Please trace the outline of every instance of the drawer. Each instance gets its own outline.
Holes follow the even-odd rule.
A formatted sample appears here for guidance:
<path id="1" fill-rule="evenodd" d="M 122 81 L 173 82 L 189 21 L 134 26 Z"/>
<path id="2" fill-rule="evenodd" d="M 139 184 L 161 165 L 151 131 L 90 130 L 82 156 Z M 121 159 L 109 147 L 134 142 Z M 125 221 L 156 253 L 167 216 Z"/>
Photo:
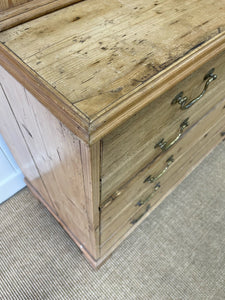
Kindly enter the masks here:
<path id="1" fill-rule="evenodd" d="M 106 239 L 108 235 L 103 233 L 101 237 L 101 256 L 107 255 L 107 252 L 112 252 L 114 248 L 116 248 L 124 238 L 126 238 L 136 227 L 140 223 L 148 216 L 150 212 L 158 206 L 162 201 L 183 179 L 187 174 L 191 172 L 196 165 L 208 154 L 210 150 L 218 144 L 222 139 L 221 133 L 225 128 L 225 118 L 218 121 L 214 127 L 207 132 L 201 138 L 191 149 L 191 151 L 188 151 L 185 156 L 182 157 L 170 174 L 169 178 L 164 182 L 156 195 L 148 202 L 142 206 L 135 210 L 134 214 L 127 217 L 120 225 L 120 227 L 115 226 L 112 234 Z M 179 172 L 179 177 L 177 176 L 177 172 Z M 116 225 L 114 223 L 112 226 Z"/>
<path id="2" fill-rule="evenodd" d="M 196 154 L 198 151 L 198 147 L 204 147 L 204 145 L 213 140 L 215 135 L 225 129 L 225 98 L 213 108 L 195 125 L 188 129 L 181 138 L 180 142 L 166 152 L 159 156 L 152 162 L 148 164 L 131 180 L 121 187 L 118 191 L 118 197 L 114 199 L 110 198 L 105 202 L 105 206 L 102 207 L 101 216 L 101 245 L 105 243 L 113 237 L 118 231 L 120 236 L 120 230 L 131 218 L 134 215 L 141 211 L 143 206 L 154 203 L 179 180 L 184 176 L 191 166 L 191 160 L 195 161 Z M 155 177 L 162 173 L 162 170 L 165 170 L 164 174 L 154 182 L 145 181 L 151 175 Z M 174 160 L 169 166 L 166 171 L 167 161 L 172 155 Z M 219 120 L 219 128 L 218 126 L 213 130 L 210 128 L 214 128 L 215 120 Z M 197 150 L 192 146 L 197 143 L 198 145 Z M 157 189 L 157 184 L 160 184 L 160 188 Z M 148 200 L 141 205 L 143 201 Z"/>
<path id="3" fill-rule="evenodd" d="M 150 161 L 157 157 L 161 152 L 161 148 L 155 148 L 155 145 L 162 139 L 168 142 L 173 141 L 180 131 L 180 124 L 187 118 L 189 118 L 189 126 L 183 130 L 186 130 L 199 120 L 209 110 L 225 96 L 225 54 L 224 52 L 208 62 L 191 75 L 157 99 L 105 137 L 102 139 L 102 157 L 101 180 L 101 202 L 103 202 L 117 191 L 120 186 L 131 179 L 137 171 L 141 169 Z M 203 91 L 206 81 L 203 77 L 214 67 L 214 73 L 218 78 L 210 83 L 206 92 L 201 99 L 188 109 L 182 109 L 178 103 L 171 105 L 172 100 L 182 91 L 189 99 L 193 99 Z"/>

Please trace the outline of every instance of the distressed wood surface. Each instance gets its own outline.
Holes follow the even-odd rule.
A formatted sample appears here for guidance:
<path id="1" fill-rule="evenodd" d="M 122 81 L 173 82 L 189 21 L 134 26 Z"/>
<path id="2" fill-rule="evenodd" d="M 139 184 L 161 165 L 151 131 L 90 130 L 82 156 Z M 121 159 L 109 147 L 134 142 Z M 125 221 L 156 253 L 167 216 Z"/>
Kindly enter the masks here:
<path id="1" fill-rule="evenodd" d="M 207 63 L 195 72 L 166 93 L 150 104 L 131 118 L 102 139 L 103 148 L 102 157 L 102 166 L 101 181 L 102 179 L 101 200 L 103 202 L 110 196 L 115 193 L 120 186 L 129 179 L 133 177 L 136 172 L 162 152 L 159 148 L 155 149 L 154 145 L 163 138 L 168 142 L 172 141 L 178 134 L 180 125 L 188 116 L 190 127 L 197 121 L 218 102 L 225 96 L 225 52 L 224 52 Z M 186 110 L 181 110 L 179 104 L 171 105 L 171 102 L 176 95 L 182 91 L 191 100 L 198 96 L 204 88 L 205 82 L 203 79 L 206 73 L 214 67 L 218 78 L 210 84 L 206 93 L 201 100 L 196 103 L 190 108 Z"/>
<path id="2" fill-rule="evenodd" d="M 69 103 L 65 106 L 66 99 L 59 93 L 50 85 L 40 77 L 26 65 L 21 63 L 19 58 L 12 52 L 7 49 L 4 45 L 0 43 L 0 64 L 21 84 L 51 112 L 57 118 L 81 139 L 87 143 L 89 142 L 88 126 L 89 122 L 82 114 Z"/>
<path id="3" fill-rule="evenodd" d="M 177 177 L 181 176 L 181 168 L 183 168 L 183 164 L 187 159 L 187 153 L 191 153 L 192 156 L 195 156 L 195 152 L 192 151 L 193 144 L 198 143 L 199 139 L 203 139 L 202 143 L 204 143 L 204 136 L 215 124 L 215 120 L 221 120 L 222 127 L 225 129 L 225 98 L 216 105 L 195 125 L 187 131 L 184 134 L 181 140 L 176 145 L 166 152 L 165 152 L 151 163 L 147 165 L 131 180 L 121 187 L 120 191 L 120 195 L 105 208 L 103 207 L 101 215 L 101 242 L 108 240 L 112 234 L 121 227 L 123 223 L 131 217 L 140 208 L 135 204 L 140 200 L 144 200 L 153 192 L 155 184 L 159 182 L 161 186 L 152 198 L 150 202 L 159 197 L 162 196 L 161 189 L 168 180 L 174 180 L 170 177 Z M 165 174 L 158 180 L 154 183 L 148 183 L 143 181 L 150 175 L 155 176 L 161 172 L 165 167 L 166 161 L 172 154 L 174 158 L 174 162 L 170 166 Z M 175 175 L 179 173 L 179 176 Z"/>
<path id="4" fill-rule="evenodd" d="M 152 203 L 154 208 L 171 189 L 175 185 L 201 160 L 202 156 L 222 139 L 220 135 L 225 129 L 224 117 L 213 127 L 222 114 L 222 109 L 213 113 L 206 114 L 224 95 L 224 59 L 219 56 L 225 49 L 225 0 L 218 1 L 188 0 L 184 1 L 168 0 L 130 0 L 86 0 L 68 7 L 10 29 L 0 32 L 0 63 L 14 78 L 2 69 L 0 96 L 7 114 L 0 121 L 7 137 L 7 127 L 12 122 L 14 131 L 9 129 L 10 140 L 19 136 L 19 148 L 31 162 L 31 171 L 23 169 L 32 190 L 70 234 L 91 262 L 96 266 L 103 260 L 134 227 L 129 222 L 138 217 L 145 211 L 145 206 L 137 211 L 130 201 L 129 194 L 136 202 L 136 197 L 144 196 L 149 191 L 143 188 L 141 176 L 136 173 L 149 162 L 152 154 L 149 149 L 153 140 L 157 142 L 162 132 L 169 141 L 177 132 L 177 127 L 190 112 L 191 125 L 198 123 L 186 135 L 173 149 L 179 158 L 171 169 L 174 176 L 165 175 L 162 179 L 163 186 Z M 173 110 L 165 105 L 166 101 L 182 89 L 188 97 L 192 98 L 202 90 L 204 84 L 202 79 L 211 59 L 215 61 L 215 65 L 219 76 L 210 86 L 205 99 L 213 98 L 213 102 L 198 103 L 188 112 L 181 112 L 178 105 Z M 125 192 L 106 207 L 99 207 L 114 191 L 126 183 Z M 15 17 L 13 9 L 2 13 L 4 25 L 8 26 Z M 152 170 L 157 174 L 165 163 L 160 159 L 168 155 L 161 154 L 157 157 Z M 204 115 L 207 122 L 197 122 Z M 22 166 L 25 158 L 18 156 Z M 26 19 L 21 9 L 20 17 Z M 32 6 L 30 2 L 21 6 Z M 160 119 L 164 122 L 158 126 Z M 15 145 L 11 147 L 16 153 Z M 10 123 L 6 124 L 9 116 Z M 144 129 L 151 128 L 151 132 Z"/>
<path id="5" fill-rule="evenodd" d="M 15 26 L 44 15 L 72 4 L 79 2 L 84 0 L 29 0 L 19 0 L 13 5 L 12 1 L 8 1 L 2 2 L 2 7 L 3 11 L 1 11 L 1 3 L 0 6 L 0 32 Z M 10 4 L 12 5 L 7 6 L 7 2 Z M 4 6 L 6 10 L 4 12 Z"/>
<path id="6" fill-rule="evenodd" d="M 33 0 L 1 0 L 0 3 L 0 13 L 5 10 L 7 10 L 11 8 L 16 7 L 19 5 L 30 2 L 31 1 L 35 1 Z"/>
<path id="7" fill-rule="evenodd" d="M 20 165 L 24 174 L 46 202 L 48 198 L 42 192 L 42 186 L 32 182 L 32 177 L 24 166 L 24 159 L 22 162 L 23 155 L 27 154 L 22 152 L 21 145 L 25 143 L 32 157 L 33 163 L 36 167 L 37 173 L 45 187 L 51 200 L 47 204 L 54 213 L 74 235 L 85 250 L 89 252 L 93 259 L 97 259 L 99 255 L 98 251 L 99 243 L 98 233 L 99 229 L 98 206 L 98 190 L 91 185 L 100 183 L 98 175 L 99 166 L 94 167 L 92 161 L 99 162 L 92 157 L 98 154 L 99 145 L 90 147 L 80 140 L 57 119 L 19 83 L 8 73 L 1 67 L 1 82 L 13 114 L 21 133 L 17 140 L 19 149 L 12 148 L 12 152 L 23 164 Z M 8 123 L 4 122 L 5 126 L 4 131 L 4 136 L 10 131 L 11 119 Z M 2 118 L 5 113 L 1 113 Z M 9 145 L 13 144 L 12 140 Z"/>
<path id="8" fill-rule="evenodd" d="M 134 1 L 122 0 L 104 1 L 88 0 L 66 8 L 4 32 L 0 33 L 0 40 L 20 57 L 24 62 L 62 94 L 71 103 L 86 115 L 90 120 L 94 120 L 116 105 L 122 97 L 139 87 L 192 50 L 199 47 L 209 40 L 223 32 L 225 28 L 225 0 L 217 1 L 208 0 L 206 6 L 205 1 L 188 0 L 184 2 L 178 2 L 173 0 L 155 1 Z"/>
<path id="9" fill-rule="evenodd" d="M 71 231 L 63 221 L 63 220 L 59 218 L 57 214 L 51 209 L 53 208 L 47 205 L 45 200 L 27 178 L 25 178 L 25 183 L 26 181 L 27 186 L 35 197 L 46 207 L 53 216 L 60 224 L 72 239 L 77 245 L 85 256 L 85 257 L 91 265 L 94 268 L 98 268 L 101 263 L 102 265 L 102 260 L 98 259 L 99 260 L 94 259 L 90 254 L 83 246 L 83 245 L 77 238 L 74 233 L 74 232 Z"/>
<path id="10" fill-rule="evenodd" d="M 54 211 L 52 200 L 40 175 L 39 171 L 36 166 L 29 148 L 24 139 L 23 134 L 11 109 L 9 99 L 7 98 L 7 94 L 3 87 L 3 77 L 2 67 L 0 67 L 0 102 L 1 112 L 5 113 L 1 113 L 0 122 L 0 132 L 7 144 L 10 148 L 11 153 L 13 153 L 15 159 L 20 168 L 23 172 L 28 177 L 33 186 L 38 187 L 39 192 L 44 198 L 46 203 L 51 206 Z"/>
<path id="11" fill-rule="evenodd" d="M 118 245 L 149 215 L 164 199 L 177 186 L 204 158 L 217 144 L 223 140 L 221 133 L 225 128 L 225 120 L 224 115 L 219 121 L 217 118 L 217 123 L 207 131 L 206 129 L 205 134 L 199 140 L 192 144 L 191 150 L 186 152 L 178 162 L 175 170 L 170 173 L 171 176 L 166 180 L 161 180 L 163 184 L 155 196 L 150 203 L 151 204 L 150 209 L 146 212 L 147 203 L 142 207 L 134 212 L 136 213 L 128 215 L 126 213 L 123 219 L 124 220 L 118 228 L 114 227 L 114 231 L 110 238 L 105 232 L 105 238 L 109 238 L 107 240 L 101 239 L 101 255 L 102 259 L 107 258 Z M 139 221 L 133 225 L 131 222 L 139 218 Z M 176 175 L 179 171 L 179 176 Z M 139 217 L 143 215 L 142 219 Z M 110 227 L 107 229 L 110 230 Z M 112 227 L 113 230 L 113 224 Z"/>

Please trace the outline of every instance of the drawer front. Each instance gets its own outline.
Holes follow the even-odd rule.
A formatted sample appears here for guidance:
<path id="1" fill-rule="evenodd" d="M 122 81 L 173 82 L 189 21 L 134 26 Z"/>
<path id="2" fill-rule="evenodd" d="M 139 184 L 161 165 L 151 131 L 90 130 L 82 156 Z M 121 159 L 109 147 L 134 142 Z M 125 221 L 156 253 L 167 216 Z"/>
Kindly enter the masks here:
<path id="1" fill-rule="evenodd" d="M 193 151 L 193 144 L 198 144 L 198 147 L 202 147 L 210 141 L 214 139 L 215 134 L 225 130 L 225 99 L 221 101 L 212 109 L 194 126 L 186 131 L 179 143 L 178 143 L 172 148 L 160 156 L 154 161 L 141 170 L 135 177 L 118 190 L 118 197 L 114 199 L 111 198 L 102 209 L 101 214 L 101 244 L 103 245 L 114 236 L 120 235 L 120 229 L 131 220 L 132 217 L 142 211 L 149 203 L 151 206 L 161 198 L 165 192 L 184 176 L 188 169 L 192 167 L 191 161 L 195 162 L 197 150 Z M 219 119 L 220 127 L 214 130 L 211 130 Z M 168 167 L 167 161 L 172 155 L 174 160 Z M 153 179 L 155 176 L 155 181 L 147 180 L 151 175 Z"/>
<path id="2" fill-rule="evenodd" d="M 201 161 L 204 156 L 208 154 L 210 150 L 216 146 L 222 139 L 221 132 L 225 130 L 225 119 L 218 122 L 207 134 L 206 138 L 202 137 L 192 148 L 191 151 L 187 153 L 186 157 L 182 159 L 176 169 L 171 175 L 169 179 L 162 187 L 157 195 L 150 201 L 143 206 L 131 216 L 123 223 L 121 227 L 114 231 L 108 240 L 104 241 L 102 240 L 100 251 L 102 256 L 109 255 L 122 241 L 125 238 L 155 209 L 169 193 L 172 190 L 180 183 L 183 178 L 188 175 L 193 168 L 195 166 Z M 176 174 L 178 170 L 181 178 L 179 180 Z M 193 152 L 195 154 L 193 157 Z"/>
<path id="3" fill-rule="evenodd" d="M 185 131 L 195 123 L 208 111 L 217 103 L 222 100 L 225 94 L 225 54 L 224 52 L 219 55 L 204 65 L 202 67 L 166 93 L 154 101 L 145 108 L 108 135 L 102 141 L 102 161 L 101 180 L 102 184 L 101 191 L 101 202 L 103 202 L 117 191 L 120 186 L 131 179 L 136 172 L 156 157 L 162 152 L 160 148 L 155 148 L 155 145 L 162 139 L 169 143 L 174 140 L 180 134 L 180 126 L 187 117 L 189 126 L 183 130 Z M 208 86 L 207 90 L 204 94 L 203 97 L 188 109 L 182 109 L 178 103 L 172 105 L 171 102 L 181 91 L 192 100 L 202 92 L 208 79 L 204 79 L 205 75 L 214 67 L 214 72 L 217 76 L 217 79 L 212 81 Z"/>
<path id="4" fill-rule="evenodd" d="M 220 132 L 225 130 L 225 119 L 223 118 L 198 141 L 198 143 L 193 146 L 190 152 L 187 152 L 187 155 L 180 160 L 176 167 L 171 174 L 169 178 L 166 182 L 162 184 L 162 188 L 160 188 L 159 193 L 147 203 L 140 207 L 135 213 L 124 220 L 120 227 L 116 226 L 112 234 L 108 238 L 108 234 L 101 236 L 101 243 L 100 247 L 101 255 L 103 256 L 110 253 L 120 244 L 123 239 L 127 237 L 136 226 L 144 220 L 153 209 L 155 209 L 174 187 L 181 182 L 184 177 L 198 164 L 205 155 L 223 139 Z M 179 178 L 175 175 L 179 172 Z"/>

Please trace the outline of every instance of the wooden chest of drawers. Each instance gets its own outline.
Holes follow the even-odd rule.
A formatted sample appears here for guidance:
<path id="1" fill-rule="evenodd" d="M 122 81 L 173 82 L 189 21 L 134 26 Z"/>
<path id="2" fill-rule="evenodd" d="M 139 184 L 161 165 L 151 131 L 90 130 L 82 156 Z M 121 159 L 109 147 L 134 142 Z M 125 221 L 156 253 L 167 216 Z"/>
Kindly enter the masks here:
<path id="1" fill-rule="evenodd" d="M 225 1 L 209 2 L 189 0 L 181 3 L 173 0 L 155 1 L 108 1 L 86 0 L 67 7 L 17 26 L 18 19 L 11 19 L 2 14 L 0 40 L 0 84 L 0 129 L 25 176 L 28 185 L 33 193 L 50 211 L 75 241 L 91 264 L 97 268 L 120 243 L 193 169 L 225 136 Z"/>

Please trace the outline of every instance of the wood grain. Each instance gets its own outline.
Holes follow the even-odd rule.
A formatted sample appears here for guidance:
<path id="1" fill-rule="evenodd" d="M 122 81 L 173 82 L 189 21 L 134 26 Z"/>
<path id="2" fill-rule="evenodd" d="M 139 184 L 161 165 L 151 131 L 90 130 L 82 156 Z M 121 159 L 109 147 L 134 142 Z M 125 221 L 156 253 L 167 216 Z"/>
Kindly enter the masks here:
<path id="1" fill-rule="evenodd" d="M 41 78 L 25 64 L 21 63 L 20 59 L 12 52 L 6 47 L 0 43 L 0 64 L 19 82 L 30 92 L 46 107 L 60 120 L 74 133 L 80 138 L 87 143 L 89 143 L 89 133 L 88 135 L 89 120 L 79 111 L 78 111 L 60 94 L 46 82 Z"/>
<path id="2" fill-rule="evenodd" d="M 206 6 L 204 0 L 199 1 L 189 0 L 184 3 L 171 0 L 165 0 L 155 6 L 153 2 L 144 0 L 132 2 L 125 0 L 121 3 L 117 0 L 110 1 L 103 1 L 91 0 L 85 1 L 53 13 L 50 15 L 6 31 L 0 35 L 0 39 L 11 49 L 30 67 L 63 95 L 66 99 L 80 110 L 93 121 L 90 132 L 93 132 L 93 139 L 100 138 L 95 136 L 105 121 L 110 122 L 111 118 L 117 116 L 117 124 L 121 119 L 112 111 L 120 104 L 119 110 L 122 115 L 122 98 L 130 93 L 135 92 L 156 76 L 174 63 L 193 51 L 200 48 L 209 40 L 224 33 L 225 23 L 225 4 L 224 0 L 216 2 L 211 0 Z M 132 101 L 137 101 L 137 97 L 133 100 L 127 100 L 126 107 L 131 107 Z M 105 118 L 108 111 L 112 113 Z M 142 100 L 142 105 L 147 103 Z M 61 26 L 57 26 L 59 21 Z M 166 45 L 170 45 L 169 50 Z"/>
<path id="3" fill-rule="evenodd" d="M 164 70 L 142 84 L 134 90 L 123 97 L 120 98 L 102 112 L 102 114 L 98 116 L 90 122 L 90 128 L 89 132 L 90 136 L 90 143 L 93 143 L 103 137 L 124 122 L 141 110 L 145 108 L 148 104 L 154 101 L 166 92 L 172 87 L 176 86 L 183 79 L 190 75 L 214 57 L 225 50 L 225 34 L 223 33 L 192 51 Z"/>
<path id="4" fill-rule="evenodd" d="M 174 154 L 175 162 L 159 181 L 163 184 L 151 202 L 152 210 L 177 183 L 200 161 L 202 157 L 222 139 L 221 133 L 225 130 L 224 108 L 225 78 L 225 0 L 218 1 L 190 0 L 183 1 L 169 0 L 156 1 L 138 0 L 86 0 L 50 13 L 53 9 L 71 4 L 73 0 L 42 0 L 28 2 L 1 12 L 0 33 L 0 77 L 1 81 L 0 98 L 2 105 L 0 127 L 27 179 L 27 183 L 33 192 L 46 206 L 67 231 L 91 263 L 96 267 L 111 253 L 122 239 L 137 226 L 130 223 L 146 211 L 146 205 L 137 209 L 135 202 L 149 195 L 153 188 L 142 183 L 150 171 L 154 175 L 164 168 L 167 155 Z M 188 111 L 181 111 L 178 105 L 171 107 L 171 99 L 182 90 L 191 99 L 200 93 L 204 86 L 203 76 L 214 66 L 219 79 L 210 85 L 205 96 Z M 178 133 L 180 124 L 186 117 L 190 118 L 190 126 L 177 144 L 166 153 L 153 149 L 161 137 L 171 141 Z M 39 16 L 43 13 L 49 14 L 27 22 L 28 18 Z M 110 196 L 119 190 L 120 195 L 115 199 Z M 10 26 L 26 21 L 26 23 L 4 30 Z M 148 211 L 137 225 L 150 213 Z M 103 205 L 109 200 L 108 206 Z"/>
<path id="5" fill-rule="evenodd" d="M 159 148 L 155 149 L 154 146 L 163 138 L 168 142 L 172 141 L 178 134 L 180 125 L 187 117 L 191 126 L 195 123 L 220 100 L 225 96 L 225 51 L 218 56 L 211 60 L 173 88 L 154 101 L 134 116 L 103 138 L 102 170 L 101 179 L 102 180 L 101 199 L 104 202 L 109 196 L 113 195 L 122 184 L 131 178 L 137 171 L 161 153 Z M 187 110 L 181 110 L 179 104 L 175 105 L 171 105 L 171 101 L 179 92 L 183 91 L 185 96 L 192 99 L 199 95 L 203 89 L 205 84 L 203 79 L 206 73 L 215 66 L 215 72 L 219 77 L 211 83 L 206 93 L 202 99 Z"/>
<path id="6" fill-rule="evenodd" d="M 20 168 L 26 176 L 28 176 L 33 186 L 38 187 L 39 193 L 41 193 L 47 203 L 53 207 L 51 208 L 55 211 L 52 200 L 40 175 L 39 171 L 37 167 L 27 144 L 24 139 L 23 134 L 11 109 L 9 100 L 7 97 L 6 92 L 3 88 L 2 84 L 3 80 L 3 73 L 0 66 L 0 102 L 1 110 L 5 113 L 1 114 L 0 123 L 0 133 L 3 137 L 10 149 L 13 154 L 16 161 Z"/>
<path id="7" fill-rule="evenodd" d="M 48 202 L 48 204 L 58 217 L 64 222 L 67 227 L 76 237 L 94 259 L 98 259 L 98 234 L 99 228 L 98 224 L 99 220 L 96 210 L 98 211 L 98 202 L 94 203 L 97 200 L 92 187 L 93 179 L 95 173 L 92 169 L 91 151 L 87 145 L 82 142 L 58 120 L 41 104 L 20 84 L 10 75 L 3 69 L 1 69 L 2 76 L 1 81 L 11 108 L 23 137 L 23 141 L 17 138 L 18 143 L 25 142 L 32 156 L 34 163 L 51 199 L 52 203 Z M 45 200 L 45 194 L 42 194 L 41 189 L 38 184 L 33 185 Z M 25 176 L 30 180 L 30 174 L 21 166 Z M 11 123 L 7 123 L 4 131 L 6 135 Z M 19 157 L 24 154 L 19 153 L 15 154 Z M 14 154 L 17 149 L 12 149 Z"/>
<path id="8" fill-rule="evenodd" d="M 99 257 L 99 237 L 100 239 L 99 232 L 100 228 L 99 227 L 99 217 L 100 195 L 100 142 L 95 144 L 90 147 L 80 141 L 83 175 L 84 187 L 86 203 L 86 207 L 88 219 L 88 225 L 90 233 L 90 239 L 92 247 L 91 252 L 92 255 L 95 259 Z"/>
<path id="9" fill-rule="evenodd" d="M 93 258 L 90 254 L 83 246 L 83 245 L 77 238 L 74 234 L 67 226 L 63 221 L 63 220 L 59 218 L 49 205 L 47 204 L 45 200 L 27 178 L 25 178 L 25 181 L 28 187 L 34 196 L 46 207 L 53 216 L 60 224 L 65 230 L 72 239 L 74 241 L 85 256 L 85 257 L 91 265 L 92 267 L 96 269 L 100 267 L 101 266 L 103 262 L 102 262 L 101 258 L 97 259 L 97 260 Z M 110 256 L 109 254 L 108 258 Z"/>
<path id="10" fill-rule="evenodd" d="M 146 213 L 146 206 L 149 204 L 146 204 L 137 211 L 124 222 L 119 229 L 114 231 L 113 235 L 101 246 L 101 256 L 102 260 L 106 259 L 112 252 L 142 221 L 163 201 L 167 195 L 171 193 L 174 189 L 204 158 L 218 143 L 222 141 L 221 131 L 225 129 L 225 118 L 223 117 L 208 131 L 206 131 L 204 136 L 196 143 L 192 144 L 191 150 L 187 152 L 185 156 L 179 161 L 179 176 L 177 176 L 177 171 L 173 173 L 167 181 L 163 184 L 158 193 L 151 202 L 151 207 Z M 143 216 L 138 222 L 133 225 L 130 223 L 134 220 L 139 218 L 143 213 Z M 193 157 L 193 152 L 195 154 Z"/>
<path id="11" fill-rule="evenodd" d="M 212 109 L 194 126 L 185 132 L 181 140 L 173 147 L 165 153 L 165 152 L 151 163 L 146 166 L 131 180 L 120 189 L 120 195 L 105 208 L 103 207 L 101 215 L 101 242 L 107 241 L 122 224 L 138 211 L 139 207 L 135 204 L 140 200 L 144 200 L 154 191 L 154 187 L 156 183 L 160 182 L 161 187 L 160 188 L 151 199 L 150 203 L 155 201 L 154 199 L 161 196 L 161 189 L 165 184 L 172 177 L 179 177 L 181 172 L 180 170 L 186 162 L 185 160 L 189 152 L 195 157 L 195 152 L 192 151 L 193 141 L 197 144 L 200 139 L 204 144 L 205 137 L 212 138 L 212 134 L 208 137 L 208 133 L 214 126 L 216 119 L 220 121 L 222 128 L 225 128 L 225 114 L 224 110 L 225 102 L 224 98 Z M 165 167 L 166 161 L 172 154 L 174 158 L 174 161 L 164 175 L 154 184 L 143 182 L 150 175 L 154 176 L 160 173 Z"/>
<path id="12" fill-rule="evenodd" d="M 13 5 L 8 5 L 3 3 L 2 9 L 8 9 L 2 13 L 0 9 L 1 16 L 0 14 L 0 32 L 8 29 L 31 20 L 47 14 L 75 3 L 79 2 L 84 0 L 19 0 Z M 12 1 L 5 1 L 11 3 Z M 0 8 L 1 10 L 1 3 Z"/>
<path id="13" fill-rule="evenodd" d="M 30 2 L 31 1 L 35 1 L 33 0 L 1 0 L 0 5 L 0 13 L 5 10 L 7 10 L 13 7 L 17 7 L 19 5 Z"/>

